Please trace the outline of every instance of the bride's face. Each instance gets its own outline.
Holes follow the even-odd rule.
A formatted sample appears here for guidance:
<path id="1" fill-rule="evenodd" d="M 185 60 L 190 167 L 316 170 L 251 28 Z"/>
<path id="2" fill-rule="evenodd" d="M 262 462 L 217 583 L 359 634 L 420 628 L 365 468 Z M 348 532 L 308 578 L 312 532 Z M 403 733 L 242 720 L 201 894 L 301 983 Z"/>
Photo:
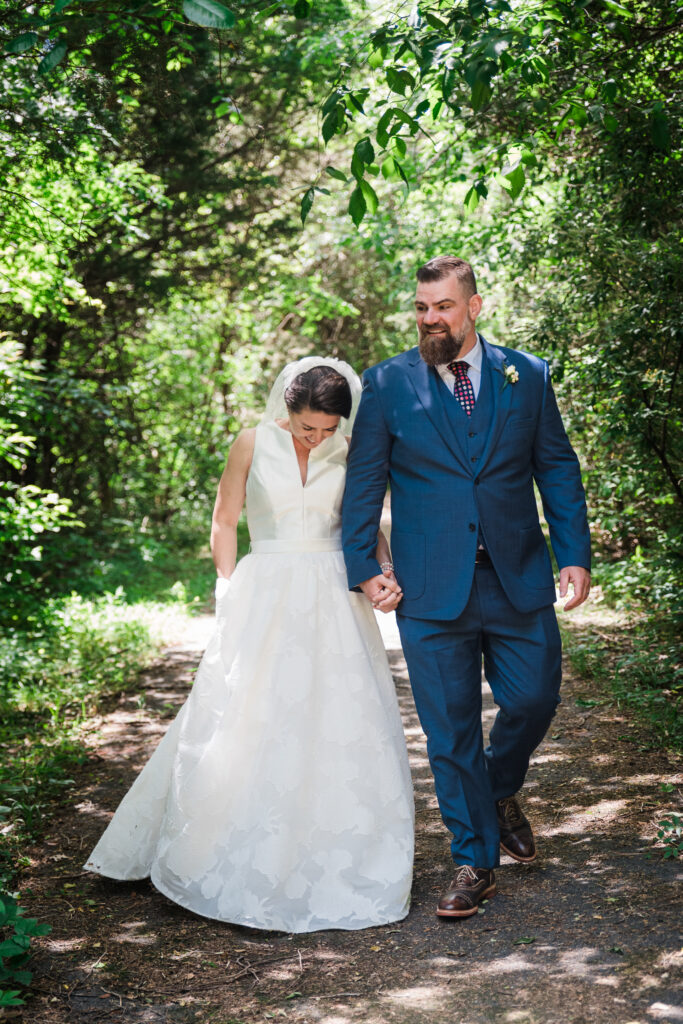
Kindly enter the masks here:
<path id="1" fill-rule="evenodd" d="M 289 412 L 289 419 L 290 430 L 295 439 L 306 449 L 311 449 L 316 447 L 324 440 L 336 432 L 341 416 L 314 411 L 308 407 L 297 413 Z"/>

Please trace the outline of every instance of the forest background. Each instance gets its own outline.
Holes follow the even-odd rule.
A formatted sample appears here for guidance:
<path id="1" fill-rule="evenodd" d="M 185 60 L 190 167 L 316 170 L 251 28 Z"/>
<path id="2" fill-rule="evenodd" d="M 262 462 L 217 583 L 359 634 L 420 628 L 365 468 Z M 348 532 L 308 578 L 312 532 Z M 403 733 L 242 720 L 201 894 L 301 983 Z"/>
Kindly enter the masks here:
<path id="1" fill-rule="evenodd" d="M 83 724 L 102 696 L 134 684 L 137 673 L 183 616 L 209 600 L 213 570 L 206 543 L 216 483 L 237 430 L 254 422 L 276 374 L 288 359 L 315 352 L 345 358 L 359 371 L 414 344 L 413 292 L 415 267 L 440 252 L 454 252 L 473 262 L 485 304 L 480 326 L 487 339 L 548 358 L 570 437 L 582 461 L 594 541 L 596 598 L 615 610 L 609 631 L 566 635 L 573 662 L 596 683 L 596 699 L 629 704 L 650 718 L 653 743 L 680 744 L 681 506 L 681 54 L 682 4 L 671 0 L 428 0 L 404 5 L 335 0 L 219 4 L 213 0 L 57 0 L 45 3 L 2 0 L 0 38 L 0 537 L 3 543 L 0 582 L 0 813 L 4 840 L 0 872 L 6 891 L 54 796 L 68 787 L 71 767 L 84 757 Z"/>

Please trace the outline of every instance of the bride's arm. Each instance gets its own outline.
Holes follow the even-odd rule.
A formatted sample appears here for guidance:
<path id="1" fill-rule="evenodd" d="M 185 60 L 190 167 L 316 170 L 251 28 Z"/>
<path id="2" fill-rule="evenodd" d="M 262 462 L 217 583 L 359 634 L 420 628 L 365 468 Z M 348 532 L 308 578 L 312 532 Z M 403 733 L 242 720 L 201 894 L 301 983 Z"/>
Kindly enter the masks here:
<path id="1" fill-rule="evenodd" d="M 234 570 L 237 556 L 237 526 L 245 499 L 247 478 L 253 455 L 255 439 L 255 429 L 250 429 L 241 432 L 233 443 L 228 460 L 220 481 L 213 513 L 211 533 L 211 550 L 218 577 L 229 578 Z"/>
<path id="2" fill-rule="evenodd" d="M 391 564 L 391 555 L 388 541 L 381 529 L 378 532 L 377 541 L 377 545 L 375 553 L 376 558 L 381 567 L 385 563 Z"/>

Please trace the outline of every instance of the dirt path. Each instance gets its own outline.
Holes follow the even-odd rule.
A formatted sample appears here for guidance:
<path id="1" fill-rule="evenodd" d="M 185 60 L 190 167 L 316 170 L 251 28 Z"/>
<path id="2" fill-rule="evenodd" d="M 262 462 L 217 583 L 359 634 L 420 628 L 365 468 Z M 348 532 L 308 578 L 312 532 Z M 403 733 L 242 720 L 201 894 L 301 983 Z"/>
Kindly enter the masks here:
<path id="1" fill-rule="evenodd" d="M 549 735 L 532 762 L 523 802 L 539 836 L 540 856 L 537 865 L 523 866 L 506 859 L 498 874 L 499 893 L 476 917 L 461 922 L 437 920 L 434 903 L 452 875 L 446 832 L 439 819 L 422 735 L 413 706 L 405 666 L 388 622 L 387 640 L 409 744 L 417 803 L 417 853 L 412 909 L 405 922 L 356 933 L 334 931 L 302 936 L 266 933 L 199 919 L 175 906 L 146 883 L 115 883 L 78 872 L 112 811 L 151 752 L 186 694 L 211 621 L 198 619 L 192 638 L 173 648 L 144 678 L 144 698 L 127 694 L 96 723 L 91 760 L 80 775 L 74 803 L 54 819 L 43 846 L 34 850 L 21 886 L 30 915 L 53 924 L 53 933 L 37 944 L 35 998 L 12 1019 L 38 1024 L 201 1022 L 216 1024 L 284 1020 L 301 1024 L 350 1024 L 357 1021 L 420 1024 L 647 1024 L 654 1021 L 681 1022 L 681 864 L 651 856 L 652 823 L 665 806 L 660 783 L 682 781 L 680 761 L 649 747 L 647 734 L 608 703 L 592 707 L 577 705 L 577 697 L 594 696 L 587 683 L 567 677 L 563 702 Z M 485 717 L 489 724 L 494 712 L 487 690 Z"/>

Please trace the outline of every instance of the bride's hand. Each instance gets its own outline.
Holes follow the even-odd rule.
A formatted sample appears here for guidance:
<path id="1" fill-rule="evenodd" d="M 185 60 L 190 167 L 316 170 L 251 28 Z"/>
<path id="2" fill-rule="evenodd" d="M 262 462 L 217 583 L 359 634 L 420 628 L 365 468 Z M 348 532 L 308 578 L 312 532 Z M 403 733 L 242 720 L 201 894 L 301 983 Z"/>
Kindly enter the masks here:
<path id="1" fill-rule="evenodd" d="M 401 588 L 396 579 L 393 571 L 385 571 L 384 575 L 378 575 L 360 584 L 362 590 L 371 602 L 374 608 L 387 613 L 395 610 L 403 596 Z"/>

